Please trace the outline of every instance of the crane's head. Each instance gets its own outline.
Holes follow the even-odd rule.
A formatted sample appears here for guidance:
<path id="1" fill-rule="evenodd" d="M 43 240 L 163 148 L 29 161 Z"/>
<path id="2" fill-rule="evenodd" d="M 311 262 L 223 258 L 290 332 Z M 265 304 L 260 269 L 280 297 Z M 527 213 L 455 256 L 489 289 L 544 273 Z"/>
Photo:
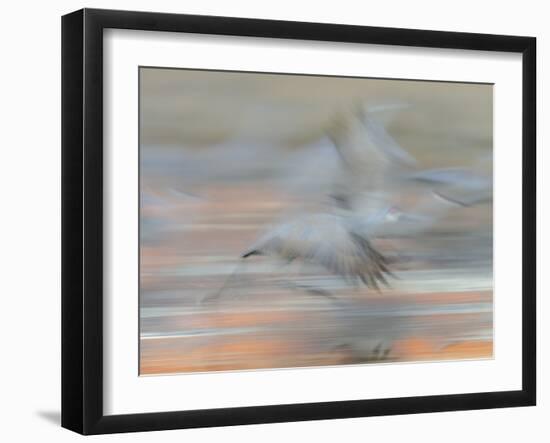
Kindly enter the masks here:
<path id="1" fill-rule="evenodd" d="M 385 217 L 385 221 L 390 222 L 396 222 L 400 220 L 400 219 L 403 215 L 403 211 L 401 211 L 401 209 L 396 206 L 390 206 L 386 211 Z"/>
<path id="2" fill-rule="evenodd" d="M 404 214 L 399 207 L 391 205 L 374 213 L 367 218 L 367 223 L 373 226 L 386 224 L 389 223 L 393 223 L 399 221 Z"/>
<path id="3" fill-rule="evenodd" d="M 384 211 L 382 218 L 378 221 L 385 223 L 412 223 L 423 222 L 429 220 L 429 217 L 421 214 L 417 214 L 413 212 L 407 212 L 403 211 L 400 207 L 396 206 L 390 206 Z"/>

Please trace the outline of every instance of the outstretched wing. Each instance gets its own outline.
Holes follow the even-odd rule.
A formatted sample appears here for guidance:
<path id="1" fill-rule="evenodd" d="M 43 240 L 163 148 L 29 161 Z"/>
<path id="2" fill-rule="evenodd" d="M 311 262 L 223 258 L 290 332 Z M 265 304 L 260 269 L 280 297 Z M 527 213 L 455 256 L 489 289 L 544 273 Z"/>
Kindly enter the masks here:
<path id="1" fill-rule="evenodd" d="M 323 267 L 332 273 L 341 276 L 350 281 L 359 279 L 368 287 L 378 289 L 380 283 L 387 285 L 387 276 L 391 275 L 386 257 L 375 248 L 367 238 L 347 230 L 340 217 L 327 214 L 318 214 L 283 224 L 269 232 L 247 252 L 243 255 L 243 259 L 252 255 L 271 255 L 288 261 L 299 260 Z"/>
<path id="2" fill-rule="evenodd" d="M 383 124 L 376 117 L 374 112 L 359 110 L 336 120 L 329 133 L 342 162 L 342 167 L 340 173 L 335 181 L 333 195 L 337 203 L 344 204 L 348 208 L 367 216 L 377 212 L 387 207 L 395 197 L 396 186 L 404 172 L 415 164 L 415 159 L 403 149 L 387 131 Z"/>
<path id="3" fill-rule="evenodd" d="M 490 186 L 490 182 L 489 177 L 486 176 L 465 168 L 438 168 L 419 171 L 411 174 L 407 177 L 411 180 L 434 185 L 450 185 L 473 189 L 480 189 Z"/>
<path id="4" fill-rule="evenodd" d="M 420 171 L 410 175 L 408 179 L 414 182 L 423 183 L 430 185 L 438 196 L 450 202 L 463 206 L 469 206 L 492 201 L 493 187 L 492 180 L 490 175 L 480 173 L 474 170 L 459 168 L 443 168 Z"/>

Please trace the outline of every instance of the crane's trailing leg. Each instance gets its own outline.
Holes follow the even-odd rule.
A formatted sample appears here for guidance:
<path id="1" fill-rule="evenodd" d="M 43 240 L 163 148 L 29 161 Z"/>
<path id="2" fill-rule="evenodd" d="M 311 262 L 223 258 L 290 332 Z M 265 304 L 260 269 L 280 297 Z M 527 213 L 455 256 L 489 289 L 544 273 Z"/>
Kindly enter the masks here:
<path id="1" fill-rule="evenodd" d="M 283 285 L 288 288 L 296 290 L 306 291 L 308 293 L 313 295 L 322 296 L 330 299 L 334 301 L 338 301 L 338 298 L 328 291 L 320 288 L 308 285 L 298 283 L 288 280 L 283 280 Z M 244 259 L 254 255 L 263 255 L 261 251 L 255 250 L 251 250 L 240 256 Z M 288 259 L 283 262 L 282 266 L 287 266 L 293 262 L 296 257 L 288 257 Z"/>
<path id="2" fill-rule="evenodd" d="M 232 282 L 239 276 L 238 272 L 244 267 L 245 263 L 241 261 L 240 263 L 236 265 L 235 269 L 225 278 L 224 282 L 221 287 L 217 291 L 212 294 L 206 296 L 202 299 L 200 303 L 207 303 L 219 299 L 225 289 L 227 289 Z"/>

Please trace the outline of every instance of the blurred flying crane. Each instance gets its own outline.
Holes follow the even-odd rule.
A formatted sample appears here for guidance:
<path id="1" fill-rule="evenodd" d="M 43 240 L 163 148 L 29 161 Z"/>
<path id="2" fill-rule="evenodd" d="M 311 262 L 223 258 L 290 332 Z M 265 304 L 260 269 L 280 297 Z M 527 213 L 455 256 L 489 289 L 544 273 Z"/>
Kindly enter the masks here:
<path id="1" fill-rule="evenodd" d="M 342 161 L 342 165 L 333 186 L 332 199 L 342 209 L 371 222 L 365 225 L 368 230 L 365 234 L 370 236 L 400 233 L 409 236 L 428 229 L 447 214 L 451 208 L 471 206 L 492 201 L 492 179 L 486 174 L 481 172 L 482 164 L 491 158 L 486 157 L 471 168 L 443 168 L 424 170 L 416 170 L 417 163 L 388 133 L 376 115 L 379 111 L 392 110 L 391 105 L 381 108 L 358 108 L 352 115 L 337 119 L 331 127 L 330 137 Z M 415 204 L 407 210 L 401 210 L 400 205 L 405 193 L 416 195 Z"/>
<path id="2" fill-rule="evenodd" d="M 381 284 L 389 286 L 387 277 L 393 275 L 389 268 L 389 260 L 373 245 L 368 232 L 386 221 L 391 220 L 392 212 L 388 209 L 377 211 L 368 217 L 340 209 L 350 203 L 342 200 L 336 209 L 329 212 L 307 214 L 279 224 L 267 232 L 240 257 L 244 259 L 254 256 L 269 256 L 277 258 L 286 263 L 298 261 L 319 266 L 353 284 L 360 282 L 369 288 L 378 290 Z M 393 141 L 381 124 L 374 120 L 365 120 L 362 115 L 352 114 L 348 120 L 338 120 L 330 130 L 330 135 L 345 167 L 353 171 L 345 185 L 342 181 L 337 187 L 343 199 L 349 199 L 356 188 L 385 189 L 383 182 L 389 179 L 393 169 L 399 168 L 401 163 L 408 165 L 414 164 L 414 160 Z M 325 291 L 315 288 L 306 288 L 311 292 L 323 295 L 330 295 Z"/>
<path id="3" fill-rule="evenodd" d="M 383 124 L 373 115 L 380 110 L 367 110 L 360 108 L 335 119 L 328 131 L 328 135 L 339 155 L 341 165 L 330 195 L 334 204 L 328 211 L 302 215 L 276 225 L 257 240 L 240 258 L 246 259 L 255 256 L 270 256 L 288 263 L 299 261 L 306 264 L 321 266 L 331 273 L 353 284 L 362 283 L 369 288 L 378 290 L 381 284 L 388 286 L 388 276 L 392 276 L 389 259 L 373 245 L 373 238 L 395 231 L 414 232 L 428 228 L 452 206 L 463 205 L 432 190 L 435 186 L 452 186 L 460 188 L 468 181 L 468 174 L 435 170 L 413 173 L 416 162 L 388 133 Z M 423 188 L 424 197 L 416 208 L 408 213 L 397 209 L 393 202 L 399 195 L 405 183 L 427 184 L 429 188 Z M 311 292 L 322 295 L 331 296 L 327 291 L 301 286 Z M 219 297 L 231 276 L 217 294 L 213 298 Z"/>
<path id="4" fill-rule="evenodd" d="M 298 260 L 320 266 L 352 283 L 360 281 L 370 288 L 379 289 L 379 282 L 388 285 L 386 276 L 391 274 L 388 268 L 388 259 L 374 247 L 369 239 L 364 233 L 365 227 L 363 222 L 354 218 L 330 213 L 319 213 L 299 217 L 275 227 L 258 240 L 241 258 L 246 258 L 256 255 L 274 256 L 288 263 Z"/>

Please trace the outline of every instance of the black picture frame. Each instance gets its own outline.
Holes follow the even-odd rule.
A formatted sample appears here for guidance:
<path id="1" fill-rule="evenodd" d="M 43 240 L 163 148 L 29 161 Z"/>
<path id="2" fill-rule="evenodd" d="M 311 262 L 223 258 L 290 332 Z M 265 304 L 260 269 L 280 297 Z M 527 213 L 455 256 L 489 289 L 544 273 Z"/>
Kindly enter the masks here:
<path id="1" fill-rule="evenodd" d="M 526 37 L 416 30 L 207 16 L 83 9 L 64 16 L 62 20 L 62 426 L 82 434 L 95 434 L 340 418 L 525 406 L 535 405 L 536 399 L 536 38 Z M 121 415 L 104 415 L 103 408 L 103 165 L 103 31 L 109 28 L 308 40 L 509 52 L 522 54 L 523 73 L 522 122 L 523 177 L 522 358 L 522 389 L 516 391 L 467 393 L 463 394 L 262 406 Z"/>

